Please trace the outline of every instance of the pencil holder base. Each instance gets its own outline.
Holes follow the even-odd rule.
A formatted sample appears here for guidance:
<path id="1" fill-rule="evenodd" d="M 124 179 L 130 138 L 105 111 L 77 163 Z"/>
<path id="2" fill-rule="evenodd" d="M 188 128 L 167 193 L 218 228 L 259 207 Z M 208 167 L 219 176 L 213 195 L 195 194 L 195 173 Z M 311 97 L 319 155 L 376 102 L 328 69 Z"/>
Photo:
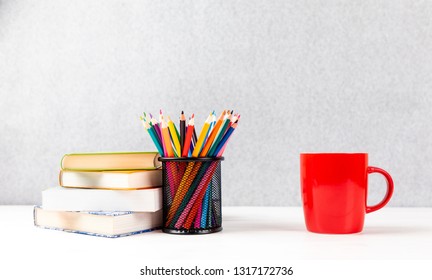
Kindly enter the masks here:
<path id="1" fill-rule="evenodd" d="M 203 234 L 207 234 L 214 233 L 222 231 L 223 228 L 221 227 L 215 227 L 217 228 L 199 229 L 184 230 L 178 229 L 180 230 L 172 229 L 162 229 L 162 230 L 164 233 L 186 235 Z"/>

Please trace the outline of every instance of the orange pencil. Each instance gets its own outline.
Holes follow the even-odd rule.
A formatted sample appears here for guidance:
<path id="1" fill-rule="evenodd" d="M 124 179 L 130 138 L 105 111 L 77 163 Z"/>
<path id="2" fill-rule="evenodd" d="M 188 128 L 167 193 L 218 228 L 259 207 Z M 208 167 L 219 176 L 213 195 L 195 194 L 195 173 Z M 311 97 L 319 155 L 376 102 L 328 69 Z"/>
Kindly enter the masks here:
<path id="1" fill-rule="evenodd" d="M 167 152 L 167 156 L 170 157 L 174 157 L 174 152 L 171 143 L 170 135 L 169 132 L 167 123 L 162 117 L 162 132 L 163 140 L 165 144 L 165 147 Z"/>
<path id="2" fill-rule="evenodd" d="M 205 157 L 207 154 L 217 134 L 222 123 L 224 117 L 226 113 L 225 109 L 221 114 L 216 124 L 212 130 L 205 144 L 205 145 L 200 154 L 200 157 Z"/>

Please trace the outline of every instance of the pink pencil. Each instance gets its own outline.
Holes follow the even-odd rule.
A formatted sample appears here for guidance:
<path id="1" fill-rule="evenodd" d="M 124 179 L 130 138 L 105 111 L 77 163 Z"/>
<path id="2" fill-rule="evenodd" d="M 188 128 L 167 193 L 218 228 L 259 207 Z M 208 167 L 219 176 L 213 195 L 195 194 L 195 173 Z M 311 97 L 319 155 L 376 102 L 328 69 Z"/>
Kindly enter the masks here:
<path id="1" fill-rule="evenodd" d="M 198 213 L 195 220 L 195 223 L 194 227 L 196 228 L 200 228 L 201 221 L 202 209 L 202 204 L 201 202 L 198 210 Z"/>

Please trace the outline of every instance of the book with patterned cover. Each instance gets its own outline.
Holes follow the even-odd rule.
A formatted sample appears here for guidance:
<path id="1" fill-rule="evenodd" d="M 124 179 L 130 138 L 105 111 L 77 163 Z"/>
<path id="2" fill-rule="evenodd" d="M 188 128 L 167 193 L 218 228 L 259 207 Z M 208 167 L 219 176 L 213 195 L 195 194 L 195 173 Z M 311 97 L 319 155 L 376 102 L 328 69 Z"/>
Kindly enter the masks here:
<path id="1" fill-rule="evenodd" d="M 120 211 L 90 211 L 86 212 L 80 211 L 60 211 L 46 210 L 38 206 L 34 206 L 34 225 L 42 228 L 63 231 L 73 233 L 110 238 L 115 238 L 143 233 L 155 230 L 160 229 L 162 224 L 162 210 L 155 212 L 142 212 Z"/>

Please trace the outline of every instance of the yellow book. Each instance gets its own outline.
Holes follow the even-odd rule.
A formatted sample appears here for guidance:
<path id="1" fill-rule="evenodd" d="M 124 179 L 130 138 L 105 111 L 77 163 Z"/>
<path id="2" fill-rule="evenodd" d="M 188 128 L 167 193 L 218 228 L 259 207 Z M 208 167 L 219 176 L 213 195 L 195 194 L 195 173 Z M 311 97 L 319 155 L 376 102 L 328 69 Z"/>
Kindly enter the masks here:
<path id="1" fill-rule="evenodd" d="M 109 152 L 105 153 L 82 153 L 68 154 L 64 155 L 61 161 L 61 169 L 64 170 L 89 171 L 109 171 L 132 170 L 150 170 L 160 168 L 161 164 L 157 157 L 161 156 L 156 152 Z"/>

